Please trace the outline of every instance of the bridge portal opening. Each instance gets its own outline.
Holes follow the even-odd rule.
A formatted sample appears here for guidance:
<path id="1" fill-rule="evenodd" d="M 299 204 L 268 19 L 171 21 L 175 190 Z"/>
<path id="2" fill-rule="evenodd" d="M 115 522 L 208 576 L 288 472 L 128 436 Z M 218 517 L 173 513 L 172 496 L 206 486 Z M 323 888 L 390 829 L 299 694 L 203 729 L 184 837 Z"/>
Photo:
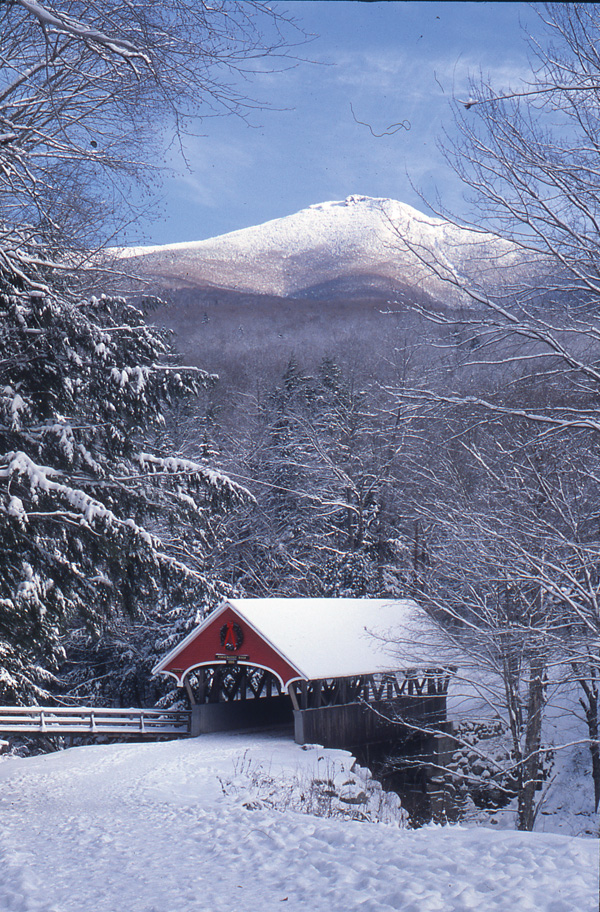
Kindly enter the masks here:
<path id="1" fill-rule="evenodd" d="M 184 684 L 190 700 L 192 713 L 191 724 L 191 736 L 212 732 L 287 726 L 292 733 L 294 723 L 292 702 L 289 694 L 284 691 L 280 679 L 269 670 L 251 665 L 236 663 L 204 666 L 197 668 L 184 678 Z"/>

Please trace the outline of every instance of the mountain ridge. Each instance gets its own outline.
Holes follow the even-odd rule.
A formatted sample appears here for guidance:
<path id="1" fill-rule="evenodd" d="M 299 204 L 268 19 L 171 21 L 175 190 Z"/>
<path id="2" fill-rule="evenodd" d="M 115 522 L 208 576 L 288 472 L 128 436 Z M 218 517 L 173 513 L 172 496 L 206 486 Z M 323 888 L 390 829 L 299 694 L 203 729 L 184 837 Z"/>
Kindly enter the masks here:
<path id="1" fill-rule="evenodd" d="M 452 306 L 468 302 L 460 286 L 474 281 L 479 284 L 500 281 L 507 267 L 517 265 L 516 253 L 510 244 L 476 230 L 463 228 L 449 221 L 431 217 L 398 200 L 352 195 L 343 200 L 318 203 L 287 216 L 205 240 L 120 249 L 118 255 L 137 273 L 166 288 L 216 288 L 293 298 L 315 298 L 337 293 L 336 282 L 348 294 L 363 293 L 373 281 L 378 295 L 393 298 L 395 282 L 415 289 Z"/>

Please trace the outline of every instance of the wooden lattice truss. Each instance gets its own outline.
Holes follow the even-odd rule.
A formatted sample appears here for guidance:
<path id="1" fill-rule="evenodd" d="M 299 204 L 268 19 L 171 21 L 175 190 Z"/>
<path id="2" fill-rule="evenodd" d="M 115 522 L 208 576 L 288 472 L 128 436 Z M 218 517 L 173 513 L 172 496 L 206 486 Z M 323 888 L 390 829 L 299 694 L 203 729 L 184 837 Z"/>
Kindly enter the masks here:
<path id="1" fill-rule="evenodd" d="M 372 703 L 395 699 L 402 696 L 417 697 L 446 696 L 450 677 L 456 669 L 448 667 L 422 670 L 412 669 L 394 672 L 377 673 L 354 676 L 311 680 L 297 680 L 290 683 L 289 692 L 294 709 L 310 709 L 361 702 Z M 282 695 L 281 683 L 277 677 L 267 670 L 241 664 L 208 666 L 198 669 L 184 680 L 192 703 L 196 704 L 252 700 Z"/>

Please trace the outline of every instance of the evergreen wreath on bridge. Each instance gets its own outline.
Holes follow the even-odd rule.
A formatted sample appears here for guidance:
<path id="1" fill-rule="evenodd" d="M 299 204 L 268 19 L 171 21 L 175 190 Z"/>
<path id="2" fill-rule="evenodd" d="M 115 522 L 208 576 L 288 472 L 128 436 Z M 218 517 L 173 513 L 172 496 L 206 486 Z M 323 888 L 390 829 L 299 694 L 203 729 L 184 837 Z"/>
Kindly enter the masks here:
<path id="1" fill-rule="evenodd" d="M 220 642 L 222 647 L 229 651 L 237 651 L 241 646 L 244 640 L 244 636 L 243 631 L 239 624 L 230 622 L 223 624 L 220 630 Z"/>

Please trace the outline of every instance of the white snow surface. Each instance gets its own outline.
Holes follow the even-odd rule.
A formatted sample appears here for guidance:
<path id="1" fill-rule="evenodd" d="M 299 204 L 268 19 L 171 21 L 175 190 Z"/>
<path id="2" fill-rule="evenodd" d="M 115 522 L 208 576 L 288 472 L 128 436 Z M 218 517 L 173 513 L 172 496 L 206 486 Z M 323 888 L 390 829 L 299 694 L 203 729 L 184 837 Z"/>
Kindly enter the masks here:
<path id="1" fill-rule="evenodd" d="M 117 252 L 120 257 L 133 260 L 132 270 L 171 281 L 177 285 L 215 286 L 245 292 L 294 297 L 315 286 L 348 277 L 369 277 L 376 283 L 387 282 L 391 295 L 397 281 L 442 297 L 448 303 L 463 301 L 463 294 L 452 284 L 464 285 L 467 276 L 482 281 L 499 277 L 503 269 L 516 263 L 514 247 L 482 232 L 468 230 L 443 219 L 430 217 L 404 203 L 390 199 L 351 195 L 344 200 L 319 203 L 288 216 L 205 240 L 156 246 L 122 248 Z M 423 262 L 435 262 L 439 273 L 451 279 L 450 283 L 438 278 Z"/>
<path id="2" fill-rule="evenodd" d="M 28 759 L 9 758 L 0 760 L 0 909 L 4 912 L 265 912 L 285 909 L 289 912 L 480 912 L 571 912 L 598 908 L 598 840 L 543 834 L 452 826 L 411 830 L 388 824 L 302 814 L 285 803 L 294 783 L 307 787 L 312 779 L 349 777 L 353 759 L 347 752 L 300 747 L 274 734 L 229 733 L 157 744 L 88 746 Z M 267 798 L 278 790 L 279 808 Z"/>
<path id="3" fill-rule="evenodd" d="M 276 598 L 228 599 L 228 603 L 257 630 L 264 634 L 306 679 L 346 676 L 442 664 L 437 646 L 440 636 L 424 611 L 413 600 L 334 598 Z"/>

